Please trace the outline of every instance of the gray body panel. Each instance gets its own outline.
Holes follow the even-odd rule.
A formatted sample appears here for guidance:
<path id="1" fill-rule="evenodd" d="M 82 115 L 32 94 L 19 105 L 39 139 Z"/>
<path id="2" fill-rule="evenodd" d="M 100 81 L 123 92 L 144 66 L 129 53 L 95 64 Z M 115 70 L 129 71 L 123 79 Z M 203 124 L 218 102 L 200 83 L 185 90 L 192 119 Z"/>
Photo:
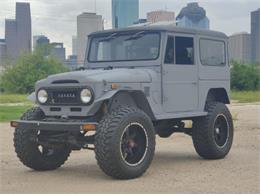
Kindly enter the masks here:
<path id="1" fill-rule="evenodd" d="M 106 33 L 132 31 L 148 30 L 161 32 L 161 40 L 160 55 L 158 59 L 151 61 L 132 61 L 116 62 L 88 63 L 86 59 L 87 70 L 83 71 L 79 71 L 53 75 L 36 83 L 36 91 L 41 88 L 48 88 L 89 87 L 93 89 L 95 96 L 94 102 L 90 105 L 86 106 L 80 106 L 81 112 L 70 112 L 71 106 L 60 106 L 62 110 L 55 112 L 50 110 L 50 106 L 40 105 L 44 112 L 48 116 L 60 116 L 64 115 L 71 116 L 92 116 L 98 111 L 103 101 L 111 98 L 120 91 L 127 91 L 130 93 L 134 91 L 141 91 L 145 96 L 156 120 L 180 118 L 187 118 L 206 115 L 204 108 L 208 92 L 211 88 L 223 88 L 228 94 L 230 87 L 230 72 L 227 59 L 224 66 L 206 66 L 201 64 L 199 56 L 199 41 L 201 38 L 214 39 L 224 41 L 227 50 L 227 38 L 225 34 L 219 32 L 189 29 L 179 28 L 171 26 L 155 26 L 151 27 L 144 27 L 130 28 L 113 31 L 104 31 L 91 34 L 90 37 Z M 166 45 L 167 35 L 194 37 L 195 61 L 194 65 L 188 65 L 164 64 L 164 56 Z M 75 83 L 53 84 L 53 82 L 59 80 L 75 80 L 80 83 Z M 111 83 L 116 83 L 120 86 L 116 89 L 111 89 Z M 109 66 L 113 67 L 112 71 L 103 69 Z M 227 52 L 226 57 L 228 60 Z"/>

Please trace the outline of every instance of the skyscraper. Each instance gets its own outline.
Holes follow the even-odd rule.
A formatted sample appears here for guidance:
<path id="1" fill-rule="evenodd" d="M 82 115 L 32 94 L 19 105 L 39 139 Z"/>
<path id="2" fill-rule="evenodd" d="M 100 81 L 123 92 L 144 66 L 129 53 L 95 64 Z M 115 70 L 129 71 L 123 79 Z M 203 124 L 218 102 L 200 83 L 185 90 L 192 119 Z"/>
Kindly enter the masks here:
<path id="1" fill-rule="evenodd" d="M 229 56 L 230 60 L 233 60 L 238 61 L 242 63 L 250 63 L 251 61 L 251 35 L 245 32 L 241 32 L 243 33 L 238 33 L 234 34 L 229 37 Z"/>
<path id="2" fill-rule="evenodd" d="M 17 2 L 16 5 L 16 15 L 15 20 L 13 20 L 7 19 L 5 23 L 5 35 L 7 51 L 7 56 L 12 59 L 17 59 L 17 57 L 22 53 L 20 52 L 28 53 L 26 52 L 31 52 L 31 21 L 30 4 L 28 3 L 23 3 Z"/>
<path id="3" fill-rule="evenodd" d="M 0 39 L 0 65 L 2 63 L 5 57 L 6 53 L 6 44 L 5 39 Z"/>
<path id="4" fill-rule="evenodd" d="M 72 55 L 77 55 L 77 37 L 76 36 L 72 36 Z"/>
<path id="5" fill-rule="evenodd" d="M 19 52 L 17 44 L 17 31 L 16 20 L 10 19 L 6 19 L 5 22 L 5 34 L 6 46 L 7 58 L 15 60 L 19 55 Z"/>
<path id="6" fill-rule="evenodd" d="M 252 56 L 252 61 L 255 62 L 260 62 L 260 7 L 258 10 L 251 12 L 251 32 L 252 48 L 251 52 Z"/>
<path id="7" fill-rule="evenodd" d="M 89 34 L 93 32 L 103 30 L 103 23 L 102 16 L 95 13 L 83 13 L 78 16 L 77 17 L 77 56 L 78 64 L 83 66 L 84 62 L 86 49 L 88 37 Z"/>
<path id="8" fill-rule="evenodd" d="M 134 24 L 139 18 L 139 0 L 112 0 L 112 24 L 113 28 L 121 28 L 129 26 Z"/>
<path id="9" fill-rule="evenodd" d="M 65 64 L 70 70 L 74 70 L 78 68 L 77 63 L 77 56 L 75 55 L 69 55 L 67 59 L 66 60 Z"/>
<path id="10" fill-rule="evenodd" d="M 16 2 L 16 17 L 17 33 L 17 37 L 18 43 L 17 45 L 19 49 L 19 51 L 27 52 L 31 52 L 31 39 L 32 35 L 31 28 L 31 21 L 30 4 L 28 3 L 22 3 L 18 2 L 17 4 Z"/>
<path id="11" fill-rule="evenodd" d="M 39 46 L 41 46 L 48 45 L 50 42 L 49 38 L 43 35 L 37 35 L 33 36 L 33 48 L 35 49 Z"/>
<path id="12" fill-rule="evenodd" d="M 154 11 L 147 13 L 147 22 L 156 23 L 156 22 L 171 21 L 175 21 L 175 14 L 174 12 L 166 11 Z"/>
<path id="13" fill-rule="evenodd" d="M 55 42 L 50 44 L 51 46 L 51 55 L 57 59 L 64 64 L 66 59 L 66 52 L 64 46 L 63 48 L 63 43 L 58 43 Z"/>
<path id="14" fill-rule="evenodd" d="M 182 27 L 197 28 L 205 29 L 209 29 L 209 20 L 207 16 L 206 17 L 206 12 L 204 8 L 200 7 L 197 2 L 193 2 L 195 3 L 188 3 L 187 6 L 182 9 L 176 19 L 177 21 L 177 25 Z"/>
<path id="15" fill-rule="evenodd" d="M 6 43 L 4 39 L 0 39 L 0 75 L 3 69 L 3 65 L 5 65 L 4 62 L 5 62 L 6 54 Z"/>

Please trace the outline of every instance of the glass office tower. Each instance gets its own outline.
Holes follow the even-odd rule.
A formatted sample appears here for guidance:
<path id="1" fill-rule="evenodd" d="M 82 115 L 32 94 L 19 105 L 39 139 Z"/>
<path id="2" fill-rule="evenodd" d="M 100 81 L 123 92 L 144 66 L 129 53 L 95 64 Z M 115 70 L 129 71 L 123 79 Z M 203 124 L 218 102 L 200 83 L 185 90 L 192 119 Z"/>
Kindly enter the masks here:
<path id="1" fill-rule="evenodd" d="M 139 18 L 139 0 L 112 0 L 112 22 L 113 28 L 123 28 L 134 24 Z"/>

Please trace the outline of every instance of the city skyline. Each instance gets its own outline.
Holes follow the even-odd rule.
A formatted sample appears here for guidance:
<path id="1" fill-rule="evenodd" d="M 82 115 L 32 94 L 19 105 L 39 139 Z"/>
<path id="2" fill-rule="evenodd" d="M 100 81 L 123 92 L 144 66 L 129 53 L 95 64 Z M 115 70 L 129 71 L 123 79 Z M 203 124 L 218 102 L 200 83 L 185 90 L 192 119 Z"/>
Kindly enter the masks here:
<path id="1" fill-rule="evenodd" d="M 24 0 L 20 2 L 29 2 L 31 5 L 32 19 L 33 35 L 43 34 L 49 37 L 51 41 L 64 42 L 65 47 L 67 48 L 68 54 L 72 54 L 72 45 L 71 37 L 76 34 L 76 17 L 83 12 L 97 12 L 97 14 L 101 14 L 105 20 L 105 29 L 112 27 L 111 12 L 111 0 L 97 0 L 95 5 L 95 0 L 76 0 L 77 3 L 67 0 L 62 1 L 54 0 L 45 0 L 40 2 L 35 0 Z M 247 1 L 245 0 L 231 0 L 227 2 L 223 0 L 203 1 L 194 1 L 186 0 L 182 1 L 178 0 L 163 0 L 159 1 L 153 0 L 140 0 L 140 9 L 139 18 L 145 18 L 147 11 L 163 10 L 172 11 L 178 14 L 183 7 L 185 7 L 188 2 L 198 2 L 200 6 L 204 7 L 207 11 L 207 15 L 211 22 L 211 29 L 224 32 L 228 35 L 243 31 L 250 32 L 250 12 L 255 10 L 260 7 L 260 1 L 256 0 Z M 14 8 L 15 0 L 5 0 L 1 2 L 3 10 L 0 14 L 0 38 L 4 38 L 4 22 L 6 18 L 14 18 L 15 9 Z M 219 10 L 221 10 L 221 14 L 219 14 Z M 232 11 L 229 10 L 232 6 Z"/>

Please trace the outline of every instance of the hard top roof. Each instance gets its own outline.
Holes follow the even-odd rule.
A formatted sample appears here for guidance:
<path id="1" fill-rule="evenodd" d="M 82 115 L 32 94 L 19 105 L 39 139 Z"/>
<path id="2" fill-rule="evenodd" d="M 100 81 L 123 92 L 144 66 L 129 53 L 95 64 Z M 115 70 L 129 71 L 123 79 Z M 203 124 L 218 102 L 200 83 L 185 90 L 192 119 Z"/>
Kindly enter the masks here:
<path id="1" fill-rule="evenodd" d="M 100 34 L 115 33 L 119 32 L 118 33 L 130 31 L 159 31 L 172 32 L 181 33 L 194 34 L 198 34 L 203 35 L 216 37 L 223 38 L 227 38 L 227 37 L 224 33 L 216 31 L 199 29 L 193 28 L 185 28 L 176 26 L 171 24 L 172 25 L 153 25 L 135 26 L 130 27 L 132 26 L 126 28 L 116 29 L 107 30 L 99 31 L 92 33 L 88 36 L 91 36 Z"/>

